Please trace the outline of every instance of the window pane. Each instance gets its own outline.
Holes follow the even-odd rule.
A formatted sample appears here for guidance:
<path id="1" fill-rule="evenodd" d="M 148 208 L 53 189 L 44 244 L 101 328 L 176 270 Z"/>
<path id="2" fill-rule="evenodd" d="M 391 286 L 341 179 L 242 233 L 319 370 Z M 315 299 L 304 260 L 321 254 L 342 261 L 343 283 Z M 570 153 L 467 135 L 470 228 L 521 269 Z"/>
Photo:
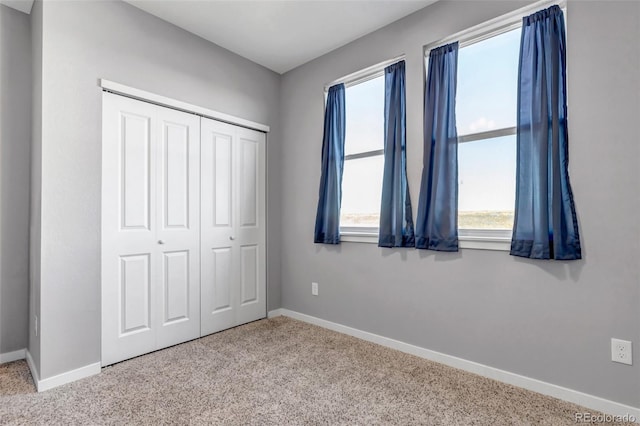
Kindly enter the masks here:
<path id="1" fill-rule="evenodd" d="M 516 142 L 516 135 L 508 136 L 458 144 L 458 177 L 459 181 L 458 194 L 458 220 L 460 229 L 512 229 L 513 223 L 515 200 Z"/>
<path id="2" fill-rule="evenodd" d="M 381 202 L 382 183 L 384 158 L 381 154 L 376 156 L 345 161 L 342 188 L 342 198 L 340 226 L 356 226 L 379 227 L 379 214 Z"/>
<path id="3" fill-rule="evenodd" d="M 470 134 L 507 127 L 516 126 L 517 100 L 517 79 L 521 28 L 519 28 L 459 49 L 456 106 L 457 129 L 459 135 Z"/>
<path id="4" fill-rule="evenodd" d="M 345 149 L 345 155 L 383 149 L 384 137 L 384 75 L 348 88 L 345 93 L 345 116 L 346 120 Z"/>

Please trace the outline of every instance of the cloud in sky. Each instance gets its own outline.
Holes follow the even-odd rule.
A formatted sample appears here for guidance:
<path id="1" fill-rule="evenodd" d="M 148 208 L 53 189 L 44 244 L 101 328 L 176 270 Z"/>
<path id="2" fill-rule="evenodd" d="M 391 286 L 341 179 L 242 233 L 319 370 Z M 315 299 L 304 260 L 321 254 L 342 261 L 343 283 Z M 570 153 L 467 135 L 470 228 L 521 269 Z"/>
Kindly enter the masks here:
<path id="1" fill-rule="evenodd" d="M 494 120 L 489 120 L 484 117 L 480 117 L 469 124 L 469 129 L 471 133 L 493 130 L 496 126 Z"/>

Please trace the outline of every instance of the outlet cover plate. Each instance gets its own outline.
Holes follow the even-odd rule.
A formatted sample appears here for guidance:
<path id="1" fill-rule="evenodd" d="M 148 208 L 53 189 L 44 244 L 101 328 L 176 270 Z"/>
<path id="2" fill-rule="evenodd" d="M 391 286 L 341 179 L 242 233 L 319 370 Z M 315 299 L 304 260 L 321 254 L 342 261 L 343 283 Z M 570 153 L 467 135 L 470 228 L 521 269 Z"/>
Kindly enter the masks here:
<path id="1" fill-rule="evenodd" d="M 632 365 L 632 342 L 613 338 L 611 340 L 611 351 L 612 361 L 628 365 Z"/>
<path id="2" fill-rule="evenodd" d="M 316 282 L 312 282 L 312 295 L 317 296 L 318 296 L 318 283 Z"/>

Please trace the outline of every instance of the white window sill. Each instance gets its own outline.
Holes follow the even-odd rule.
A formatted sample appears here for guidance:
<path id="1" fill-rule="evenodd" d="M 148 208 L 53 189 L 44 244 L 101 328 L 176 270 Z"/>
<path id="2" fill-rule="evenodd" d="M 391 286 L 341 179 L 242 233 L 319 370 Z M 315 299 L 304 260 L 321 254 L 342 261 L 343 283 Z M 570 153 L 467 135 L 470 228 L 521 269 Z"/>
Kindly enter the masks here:
<path id="1" fill-rule="evenodd" d="M 378 234 L 376 233 L 360 232 L 351 231 L 347 232 L 341 232 L 340 236 L 341 242 L 365 243 L 372 244 L 378 244 Z"/>
<path id="2" fill-rule="evenodd" d="M 459 238 L 459 249 L 466 249 L 489 250 L 498 251 L 510 251 L 511 245 L 511 237 L 478 236 L 462 235 Z M 349 230 L 341 232 L 341 242 L 355 243 L 378 244 L 378 232 Z"/>

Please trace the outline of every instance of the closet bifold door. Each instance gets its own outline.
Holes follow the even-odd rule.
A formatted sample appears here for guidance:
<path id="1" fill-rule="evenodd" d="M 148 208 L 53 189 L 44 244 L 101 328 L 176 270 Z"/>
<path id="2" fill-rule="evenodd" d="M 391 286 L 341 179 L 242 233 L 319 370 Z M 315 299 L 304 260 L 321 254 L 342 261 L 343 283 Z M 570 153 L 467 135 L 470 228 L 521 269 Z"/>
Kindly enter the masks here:
<path id="1" fill-rule="evenodd" d="M 202 336 L 266 317 L 265 190 L 265 149 L 266 137 L 263 133 L 204 118 L 201 122 L 201 321 Z"/>
<path id="2" fill-rule="evenodd" d="M 200 138 L 199 117 L 112 94 L 103 93 L 102 200 L 102 365 L 107 365 L 198 337 L 200 333 L 199 198 L 199 162 Z"/>
<path id="3" fill-rule="evenodd" d="M 159 253 L 158 283 L 160 290 L 157 305 L 161 310 L 158 314 L 158 328 L 157 341 L 158 349 L 200 337 L 200 117 L 166 108 L 158 107 L 159 142 L 158 151 L 158 207 L 156 211 L 157 225 L 157 245 Z"/>

